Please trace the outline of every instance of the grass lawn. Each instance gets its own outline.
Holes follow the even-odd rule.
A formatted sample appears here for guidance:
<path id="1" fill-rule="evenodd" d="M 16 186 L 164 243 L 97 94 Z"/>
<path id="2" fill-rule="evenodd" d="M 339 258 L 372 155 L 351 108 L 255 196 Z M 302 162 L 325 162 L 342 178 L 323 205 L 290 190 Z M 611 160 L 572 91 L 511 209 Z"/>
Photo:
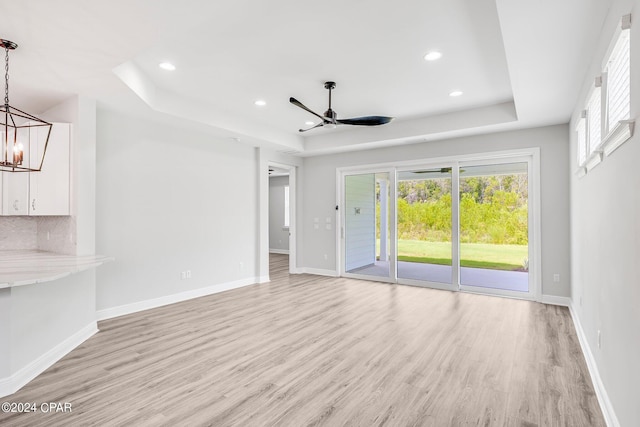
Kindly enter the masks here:
<path id="1" fill-rule="evenodd" d="M 523 260 L 528 259 L 528 245 L 502 245 L 471 243 L 462 243 L 460 248 L 461 266 L 502 270 L 523 270 Z M 398 240 L 398 261 L 416 262 L 445 265 L 451 265 L 451 242 L 431 242 L 415 240 Z"/>

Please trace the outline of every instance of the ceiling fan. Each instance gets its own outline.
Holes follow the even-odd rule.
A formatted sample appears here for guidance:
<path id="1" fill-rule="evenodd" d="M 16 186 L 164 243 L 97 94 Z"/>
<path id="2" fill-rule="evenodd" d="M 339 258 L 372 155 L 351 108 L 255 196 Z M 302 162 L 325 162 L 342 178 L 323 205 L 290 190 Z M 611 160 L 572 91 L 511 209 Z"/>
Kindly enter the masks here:
<path id="1" fill-rule="evenodd" d="M 338 119 L 336 112 L 331 109 L 331 92 L 336 86 L 336 82 L 329 81 L 324 83 L 324 87 L 329 90 L 329 105 L 328 110 L 324 112 L 324 116 L 313 111 L 296 99 L 291 96 L 289 100 L 291 103 L 316 116 L 322 120 L 321 122 L 307 129 L 299 129 L 299 132 L 305 132 L 320 127 L 334 128 L 338 125 L 344 124 L 345 125 L 372 126 L 376 126 L 386 124 L 393 120 L 395 117 L 379 116 L 367 116 L 345 119 Z"/>

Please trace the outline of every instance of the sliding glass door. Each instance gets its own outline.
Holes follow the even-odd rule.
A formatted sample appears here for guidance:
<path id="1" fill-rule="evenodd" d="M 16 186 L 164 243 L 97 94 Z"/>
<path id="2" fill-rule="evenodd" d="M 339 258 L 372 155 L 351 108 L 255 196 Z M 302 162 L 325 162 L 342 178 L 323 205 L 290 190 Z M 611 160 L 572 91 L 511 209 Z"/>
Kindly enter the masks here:
<path id="1" fill-rule="evenodd" d="M 400 283 L 429 286 L 449 289 L 453 287 L 453 258 L 452 235 L 453 218 L 452 213 L 452 166 L 422 168 L 397 172 L 397 278 Z"/>
<path id="2" fill-rule="evenodd" d="M 343 255 L 341 274 L 352 277 L 445 289 L 530 298 L 535 298 L 539 282 L 534 289 L 531 267 L 539 257 L 531 245 L 534 235 L 532 212 L 537 199 L 532 192 L 533 154 L 469 160 L 458 160 L 367 172 L 345 172 L 341 173 L 342 207 L 341 251 Z"/>
<path id="3" fill-rule="evenodd" d="M 528 294 L 529 288 L 529 163 L 525 161 L 504 163 L 491 163 L 460 166 L 460 285 L 463 289 L 477 291 L 481 288 L 492 293 L 519 294 Z"/>

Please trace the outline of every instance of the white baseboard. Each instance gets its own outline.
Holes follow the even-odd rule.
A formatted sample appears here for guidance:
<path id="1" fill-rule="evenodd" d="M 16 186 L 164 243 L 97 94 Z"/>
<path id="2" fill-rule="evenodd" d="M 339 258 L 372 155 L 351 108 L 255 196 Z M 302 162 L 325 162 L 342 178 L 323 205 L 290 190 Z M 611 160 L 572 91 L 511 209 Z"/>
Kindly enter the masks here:
<path id="1" fill-rule="evenodd" d="M 296 270 L 298 271 L 296 272 L 316 275 L 334 277 L 338 277 L 339 275 L 336 271 L 332 270 L 320 269 L 305 267 L 302 268 Z"/>
<path id="2" fill-rule="evenodd" d="M 264 278 L 251 277 L 231 282 L 225 283 L 183 292 L 143 301 L 123 305 L 100 310 L 97 311 L 97 320 L 100 321 L 167 305 L 217 293 L 259 283 Z"/>
<path id="3" fill-rule="evenodd" d="M 545 304 L 555 305 L 569 307 L 571 306 L 571 299 L 570 297 L 566 297 L 551 295 L 542 295 L 541 302 Z"/>
<path id="4" fill-rule="evenodd" d="M 597 365 L 579 318 L 572 302 L 569 307 L 581 348 L 585 358 L 593 385 L 594 385 L 596 395 L 605 419 L 607 426 L 612 427 L 620 427 L 620 425 L 607 392 L 601 379 Z"/>
<path id="5" fill-rule="evenodd" d="M 54 364 L 93 335 L 98 332 L 97 323 L 92 322 L 57 345 L 26 366 L 22 368 L 14 374 L 9 377 L 0 379 L 0 397 L 8 396 L 14 393 Z"/>
<path id="6" fill-rule="evenodd" d="M 289 255 L 289 250 L 287 249 L 271 249 L 270 247 L 269 252 L 269 253 L 282 254 Z"/>

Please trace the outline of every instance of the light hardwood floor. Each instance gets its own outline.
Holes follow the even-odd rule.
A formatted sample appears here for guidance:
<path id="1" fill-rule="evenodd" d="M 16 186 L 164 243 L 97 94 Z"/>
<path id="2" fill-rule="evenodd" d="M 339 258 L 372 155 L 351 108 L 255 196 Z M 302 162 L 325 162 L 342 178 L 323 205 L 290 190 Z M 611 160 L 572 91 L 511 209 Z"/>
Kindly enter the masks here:
<path id="1" fill-rule="evenodd" d="M 273 281 L 101 322 L 99 332 L 17 393 L 0 401 L 19 402 L 71 402 L 72 413 L 0 414 L 0 426 L 157 425 L 265 426 L 280 425 L 444 426 L 465 425 L 503 426 L 605 426 L 568 309 L 517 300 L 339 278 L 287 274 L 287 256 L 271 255 Z"/>

